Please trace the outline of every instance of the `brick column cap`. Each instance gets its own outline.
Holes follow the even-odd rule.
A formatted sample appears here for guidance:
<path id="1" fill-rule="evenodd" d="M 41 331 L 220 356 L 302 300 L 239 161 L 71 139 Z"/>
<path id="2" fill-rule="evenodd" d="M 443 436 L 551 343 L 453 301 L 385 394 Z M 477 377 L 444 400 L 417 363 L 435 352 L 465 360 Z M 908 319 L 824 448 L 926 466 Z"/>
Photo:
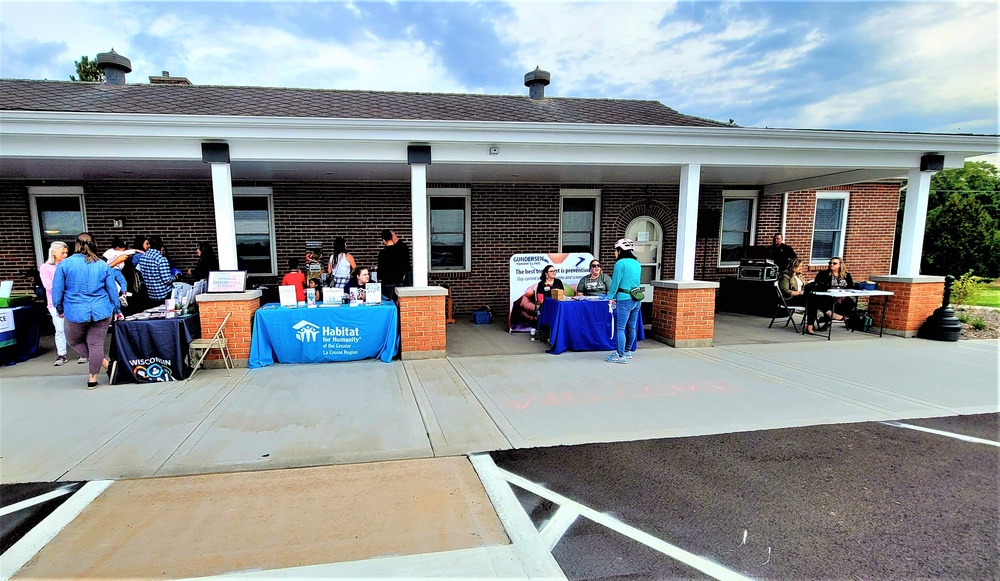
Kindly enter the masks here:
<path id="1" fill-rule="evenodd" d="M 943 283 L 946 277 L 938 276 L 919 275 L 915 276 L 889 275 L 875 275 L 868 278 L 875 282 L 902 283 L 916 284 L 933 283 Z"/>
<path id="2" fill-rule="evenodd" d="M 396 287 L 395 290 L 396 294 L 401 297 L 447 296 L 449 290 L 440 286 L 428 286 L 422 287 L 410 286 L 408 287 Z"/>
<path id="3" fill-rule="evenodd" d="M 223 293 L 201 294 L 196 296 L 196 302 L 200 303 L 224 301 L 247 301 L 259 298 L 263 295 L 260 290 L 251 290 L 240 293 Z"/>
<path id="4" fill-rule="evenodd" d="M 692 281 L 670 280 L 657 280 L 650 283 L 653 287 L 671 289 L 712 289 L 719 288 L 720 283 L 713 281 Z"/>

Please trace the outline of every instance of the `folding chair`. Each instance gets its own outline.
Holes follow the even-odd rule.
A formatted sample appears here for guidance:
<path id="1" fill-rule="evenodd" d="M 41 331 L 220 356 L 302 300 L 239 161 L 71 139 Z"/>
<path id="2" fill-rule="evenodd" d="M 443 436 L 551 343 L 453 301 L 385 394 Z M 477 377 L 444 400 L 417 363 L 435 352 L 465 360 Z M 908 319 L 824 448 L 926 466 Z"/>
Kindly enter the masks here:
<path id="1" fill-rule="evenodd" d="M 230 352 L 228 348 L 228 343 L 224 333 L 225 327 L 232 313 L 226 315 L 223 321 L 214 335 L 211 339 L 206 339 L 202 338 L 193 340 L 189 346 L 189 352 L 192 359 L 200 352 L 200 356 L 197 362 L 194 366 L 188 379 L 193 378 L 196 372 L 201 366 L 208 353 L 213 349 L 218 349 L 222 355 L 223 360 L 227 370 L 227 374 L 231 377 L 231 373 L 230 368 L 235 366 Z"/>
<path id="2" fill-rule="evenodd" d="M 788 305 L 780 289 L 778 281 L 774 281 L 774 287 L 778 300 L 776 305 L 776 309 L 768 328 L 772 327 L 779 314 L 784 313 L 782 316 L 787 316 L 784 325 L 785 328 L 790 322 L 797 334 L 799 331 L 799 325 L 805 325 L 806 312 L 806 308 L 802 306 L 794 306 Z M 793 317 L 797 314 L 801 314 L 801 319 L 797 324 Z"/>

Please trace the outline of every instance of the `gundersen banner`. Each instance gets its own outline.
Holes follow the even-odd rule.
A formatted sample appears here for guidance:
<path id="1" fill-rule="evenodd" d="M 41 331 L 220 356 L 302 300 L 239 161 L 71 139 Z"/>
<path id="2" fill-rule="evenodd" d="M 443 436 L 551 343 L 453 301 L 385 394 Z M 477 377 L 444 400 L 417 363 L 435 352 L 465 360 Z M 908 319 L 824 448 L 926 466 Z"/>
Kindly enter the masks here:
<path id="1" fill-rule="evenodd" d="M 509 331 L 524 332 L 535 326 L 537 316 L 534 312 L 534 293 L 544 267 L 551 264 L 557 268 L 556 277 L 562 281 L 565 288 L 575 288 L 578 281 L 585 275 L 589 274 L 589 264 L 593 257 L 591 253 L 530 253 L 513 255 L 510 260 L 510 292 Z"/>

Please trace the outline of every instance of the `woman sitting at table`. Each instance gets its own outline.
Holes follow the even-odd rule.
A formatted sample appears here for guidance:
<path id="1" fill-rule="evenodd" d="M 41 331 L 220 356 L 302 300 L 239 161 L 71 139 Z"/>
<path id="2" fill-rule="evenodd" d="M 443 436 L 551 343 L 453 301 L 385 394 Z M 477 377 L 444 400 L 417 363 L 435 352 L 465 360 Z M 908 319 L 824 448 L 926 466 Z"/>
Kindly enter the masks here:
<path id="1" fill-rule="evenodd" d="M 547 265 L 543 270 L 540 277 L 540 282 L 536 285 L 535 300 L 540 306 L 545 298 L 551 298 L 553 289 L 564 290 L 564 286 L 561 280 L 556 277 L 556 268 L 552 265 Z"/>
<path id="2" fill-rule="evenodd" d="M 576 288 L 577 294 L 588 296 L 607 295 L 611 284 L 611 277 L 603 273 L 600 262 L 594 258 L 590 263 L 590 273 L 581 278 Z"/>
<path id="3" fill-rule="evenodd" d="M 843 259 L 839 257 L 832 257 L 828 264 L 828 269 L 818 272 L 812 284 L 812 292 L 824 292 L 830 290 L 848 290 L 856 287 Z M 839 297 L 833 303 L 833 309 L 824 311 L 825 320 L 842 320 L 856 308 L 856 301 L 849 297 Z M 823 297 L 811 296 L 810 304 L 807 308 L 807 318 L 806 334 L 815 334 L 813 328 L 816 322 L 818 308 L 825 308 L 830 305 L 830 297 Z"/>
<path id="4" fill-rule="evenodd" d="M 319 278 L 311 278 L 308 282 L 308 288 L 315 289 L 315 303 L 322 303 L 322 284 Z"/>
<path id="5" fill-rule="evenodd" d="M 352 276 L 344 287 L 344 294 L 350 296 L 352 300 L 364 301 L 366 297 L 365 289 L 365 285 L 370 282 L 370 276 L 369 269 L 365 267 L 358 267 L 354 269 Z M 355 289 L 352 294 L 352 289 Z"/>
<path id="6" fill-rule="evenodd" d="M 790 306 L 806 306 L 807 300 L 806 301 L 805 282 L 803 277 L 804 265 L 802 259 L 794 259 L 789 262 L 785 271 L 777 283 L 786 303 Z"/>

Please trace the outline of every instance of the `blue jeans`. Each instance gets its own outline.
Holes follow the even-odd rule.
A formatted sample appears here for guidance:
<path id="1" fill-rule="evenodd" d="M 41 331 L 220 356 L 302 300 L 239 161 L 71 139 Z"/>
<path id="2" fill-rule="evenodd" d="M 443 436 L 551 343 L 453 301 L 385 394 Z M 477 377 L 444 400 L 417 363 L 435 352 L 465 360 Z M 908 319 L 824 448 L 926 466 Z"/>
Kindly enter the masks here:
<path id="1" fill-rule="evenodd" d="M 631 299 L 617 299 L 615 317 L 617 352 L 619 356 L 623 356 L 626 350 L 630 350 L 636 339 L 636 328 L 641 302 L 635 301 Z"/>

